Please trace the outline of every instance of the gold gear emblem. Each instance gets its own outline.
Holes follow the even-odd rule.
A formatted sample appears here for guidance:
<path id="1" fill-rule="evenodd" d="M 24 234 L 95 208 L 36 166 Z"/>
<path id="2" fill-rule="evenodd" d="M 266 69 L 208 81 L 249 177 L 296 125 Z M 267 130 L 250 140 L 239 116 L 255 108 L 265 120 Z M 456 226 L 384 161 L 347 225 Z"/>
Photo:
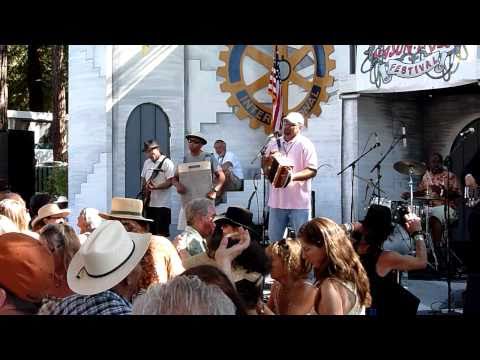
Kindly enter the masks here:
<path id="1" fill-rule="evenodd" d="M 273 49 L 270 55 L 258 46 L 246 45 L 228 45 L 228 50 L 220 51 L 219 58 L 226 64 L 217 68 L 217 75 L 226 79 L 220 86 L 221 92 L 228 92 L 232 95 L 227 99 L 227 104 L 235 108 L 235 113 L 239 119 L 250 118 L 250 127 L 257 128 L 263 125 L 266 133 L 272 133 L 271 115 L 272 109 L 271 101 L 262 101 L 261 97 L 266 95 L 273 61 Z M 307 126 L 309 117 L 313 114 L 319 116 L 321 112 L 320 102 L 328 101 L 327 87 L 332 86 L 334 80 L 330 73 L 336 66 L 335 60 L 328 58 L 334 51 L 333 45 L 278 45 L 281 73 L 286 67 L 286 73 L 282 74 L 283 114 L 294 111 L 304 114 Z M 262 76 L 251 81 L 251 74 L 244 74 L 245 64 L 246 59 L 260 65 L 265 72 Z M 289 100 L 289 91 L 296 95 Z"/>

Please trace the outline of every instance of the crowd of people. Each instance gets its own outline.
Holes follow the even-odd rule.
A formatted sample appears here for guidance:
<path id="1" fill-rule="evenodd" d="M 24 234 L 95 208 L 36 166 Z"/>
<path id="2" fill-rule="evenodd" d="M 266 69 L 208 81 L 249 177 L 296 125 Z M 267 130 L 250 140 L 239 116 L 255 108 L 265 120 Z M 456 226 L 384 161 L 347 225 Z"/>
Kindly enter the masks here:
<path id="1" fill-rule="evenodd" d="M 418 217 L 413 214 L 405 215 L 405 228 L 417 244 L 415 255 L 403 255 L 382 248 L 392 229 L 392 215 L 389 208 L 378 205 L 371 206 L 364 220 L 350 224 L 338 224 L 327 218 L 310 218 L 311 179 L 317 174 L 317 158 L 314 144 L 300 133 L 304 120 L 300 113 L 289 113 L 284 120 L 284 135 L 267 145 L 264 157 L 280 154 L 291 161 L 288 183 L 285 187 L 271 187 L 269 197 L 269 245 L 265 247 L 253 223 L 253 214 L 246 208 L 231 205 L 223 214 L 217 214 L 214 200 L 227 178 L 238 184 L 244 174 L 235 170 L 236 160 L 226 149 L 224 141 L 216 141 L 217 156 L 211 156 L 200 149 L 207 141 L 199 134 L 186 135 L 190 151 L 185 161 L 211 161 L 213 185 L 204 196 L 190 200 L 182 209 L 185 225 L 179 235 L 170 237 L 171 216 L 166 193 L 173 186 L 181 196 L 189 190 L 180 180 L 173 164 L 160 150 L 155 140 L 145 143 L 144 151 L 147 157 L 142 173 L 142 186 L 149 194 L 148 199 L 113 197 L 109 213 L 90 208 L 82 209 L 76 223 L 77 230 L 66 221 L 71 212 L 47 194 L 37 194 L 31 198 L 28 207 L 20 195 L 7 191 L 0 193 L 0 314 L 81 315 L 194 315 L 390 315 L 403 310 L 393 287 L 395 280 L 394 272 L 423 268 L 427 264 L 424 234 Z M 270 295 L 264 299 L 265 279 L 270 276 L 273 280 Z"/>

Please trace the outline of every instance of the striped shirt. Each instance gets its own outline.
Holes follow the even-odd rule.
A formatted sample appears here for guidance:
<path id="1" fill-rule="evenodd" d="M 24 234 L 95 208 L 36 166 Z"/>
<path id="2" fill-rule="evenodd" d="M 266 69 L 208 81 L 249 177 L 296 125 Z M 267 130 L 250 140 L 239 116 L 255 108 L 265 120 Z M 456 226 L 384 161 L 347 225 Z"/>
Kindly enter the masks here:
<path id="1" fill-rule="evenodd" d="M 87 296 L 78 294 L 67 297 L 57 304 L 51 311 L 50 315 L 126 315 L 131 314 L 132 305 L 122 297 L 112 291 L 109 290 L 98 294 Z"/>

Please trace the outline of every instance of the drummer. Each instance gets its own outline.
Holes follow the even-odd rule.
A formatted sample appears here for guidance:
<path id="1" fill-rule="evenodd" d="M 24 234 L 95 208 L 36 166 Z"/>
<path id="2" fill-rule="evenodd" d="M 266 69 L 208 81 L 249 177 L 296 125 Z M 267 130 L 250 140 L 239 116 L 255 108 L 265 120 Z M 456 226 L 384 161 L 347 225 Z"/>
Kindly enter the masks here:
<path id="1" fill-rule="evenodd" d="M 441 154 L 437 153 L 433 153 L 430 157 L 429 162 L 429 166 L 417 188 L 413 195 L 417 198 L 427 200 L 430 207 L 430 211 L 429 224 L 431 236 L 434 243 L 438 245 L 442 237 L 442 225 L 445 224 L 445 213 L 444 202 L 448 200 L 450 222 L 458 219 L 455 210 L 456 206 L 454 200 L 461 196 L 460 189 L 460 183 L 456 175 L 446 170 L 443 166 L 443 158 Z M 411 194 L 407 192 L 403 192 L 402 198 L 407 199 Z M 449 200 L 445 199 L 447 194 L 447 183 L 448 185 L 448 194 Z"/>

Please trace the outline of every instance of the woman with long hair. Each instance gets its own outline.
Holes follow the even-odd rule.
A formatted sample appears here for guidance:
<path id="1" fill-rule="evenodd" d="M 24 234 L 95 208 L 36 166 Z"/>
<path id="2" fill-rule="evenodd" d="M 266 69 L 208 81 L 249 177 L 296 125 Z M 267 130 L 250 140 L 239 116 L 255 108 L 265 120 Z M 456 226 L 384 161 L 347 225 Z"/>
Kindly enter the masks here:
<path id="1" fill-rule="evenodd" d="M 69 287 L 67 281 L 67 269 L 73 257 L 80 247 L 80 241 L 74 230 L 68 224 L 47 224 L 42 230 L 40 236 L 40 240 L 49 250 L 53 256 L 55 265 L 53 287 L 49 290 L 48 297 L 43 300 L 43 304 L 38 313 L 40 315 L 49 315 L 51 311 L 62 299 L 74 294 L 74 293 Z"/>
<path id="2" fill-rule="evenodd" d="M 343 225 L 347 233 L 356 240 L 355 247 L 369 278 L 372 301 L 368 314 L 378 316 L 403 314 L 408 315 L 415 315 L 418 308 L 418 301 L 413 298 L 411 294 L 401 288 L 397 281 L 397 272 L 424 269 L 427 265 L 427 256 L 425 242 L 425 235 L 422 231 L 420 219 L 416 215 L 409 213 L 404 216 L 404 226 L 409 235 L 414 239 L 416 246 L 415 256 L 403 255 L 398 252 L 384 249 L 384 244 L 392 231 L 392 218 L 390 208 L 373 203 L 362 221 Z"/>
<path id="3" fill-rule="evenodd" d="M 19 199 L 13 198 L 6 198 L 0 201 L 0 215 L 3 215 L 10 219 L 15 225 L 19 232 L 23 233 L 38 239 L 38 234 L 31 232 L 29 228 L 30 217 L 27 209 L 26 209 L 24 201 L 18 195 Z"/>
<path id="4" fill-rule="evenodd" d="M 50 224 L 45 226 L 40 235 L 40 240 L 50 251 L 54 257 L 55 263 L 54 283 L 55 287 L 50 291 L 50 295 L 61 298 L 74 294 L 68 286 L 67 281 L 67 270 L 71 260 L 80 247 L 80 242 L 76 233 L 68 224 Z"/>
<path id="5" fill-rule="evenodd" d="M 312 312 L 314 302 L 317 289 L 308 279 L 312 266 L 302 256 L 302 251 L 300 242 L 295 239 L 288 238 L 272 244 L 267 247 L 267 253 L 271 259 L 272 266 L 271 271 L 271 276 L 274 280 L 272 285 L 269 299 L 267 304 L 269 308 L 273 310 L 275 314 L 282 315 L 304 315 Z"/>
<path id="6" fill-rule="evenodd" d="M 302 256 L 313 265 L 318 291 L 314 303 L 314 312 L 323 315 L 365 315 L 365 308 L 369 306 L 371 301 L 368 277 L 351 243 L 344 230 L 332 220 L 325 218 L 314 218 L 302 226 L 297 234 L 302 246 Z"/>

